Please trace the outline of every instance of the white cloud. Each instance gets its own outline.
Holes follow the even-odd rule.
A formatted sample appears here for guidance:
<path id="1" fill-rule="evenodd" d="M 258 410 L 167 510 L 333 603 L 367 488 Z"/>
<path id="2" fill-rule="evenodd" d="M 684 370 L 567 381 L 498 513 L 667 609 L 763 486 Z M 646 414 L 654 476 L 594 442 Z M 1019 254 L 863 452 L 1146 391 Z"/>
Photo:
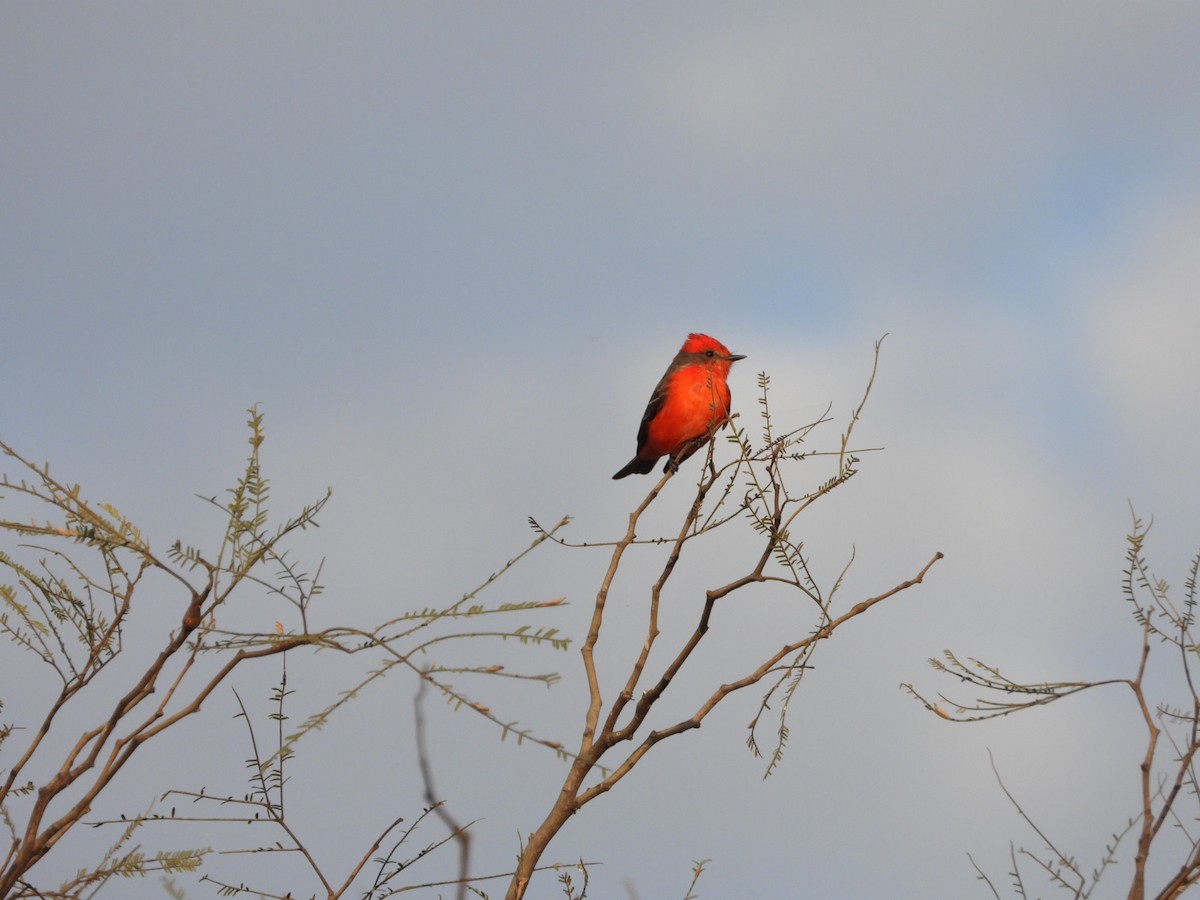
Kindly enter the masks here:
<path id="1" fill-rule="evenodd" d="M 1200 383 L 1200 355 L 1197 351 L 1200 323 L 1200 195 L 1184 196 L 1135 216 L 1119 266 L 1099 266 L 1085 278 L 1076 307 L 1087 323 L 1089 361 L 1102 393 L 1112 402 L 1115 421 L 1121 423 L 1120 437 L 1129 449 L 1152 455 L 1159 464 L 1177 460 L 1181 469 L 1192 470 L 1189 450 L 1200 437 L 1200 418 L 1197 414 L 1196 390 Z"/>

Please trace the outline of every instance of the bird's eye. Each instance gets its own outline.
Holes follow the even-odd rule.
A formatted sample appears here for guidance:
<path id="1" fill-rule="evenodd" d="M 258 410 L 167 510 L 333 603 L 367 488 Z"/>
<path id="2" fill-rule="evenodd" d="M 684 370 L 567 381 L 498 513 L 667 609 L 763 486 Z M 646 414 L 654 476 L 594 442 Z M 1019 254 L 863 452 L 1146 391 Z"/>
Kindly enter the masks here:
<path id="1" fill-rule="evenodd" d="M 712 358 L 714 355 L 714 350 L 710 349 L 708 349 L 705 354 L 707 357 Z"/>

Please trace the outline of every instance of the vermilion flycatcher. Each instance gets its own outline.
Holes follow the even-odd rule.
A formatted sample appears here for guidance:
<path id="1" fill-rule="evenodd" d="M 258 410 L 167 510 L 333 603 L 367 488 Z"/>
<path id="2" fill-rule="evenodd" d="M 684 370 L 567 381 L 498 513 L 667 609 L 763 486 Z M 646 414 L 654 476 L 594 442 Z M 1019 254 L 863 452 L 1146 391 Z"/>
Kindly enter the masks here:
<path id="1" fill-rule="evenodd" d="M 612 478 L 619 479 L 633 473 L 645 474 L 650 472 L 664 454 L 668 459 L 663 471 L 676 467 L 703 446 L 728 419 L 731 397 L 726 380 L 732 363 L 746 357 L 733 354 L 720 342 L 707 335 L 695 333 L 689 335 L 653 392 L 642 418 L 637 439 L 637 454 Z"/>

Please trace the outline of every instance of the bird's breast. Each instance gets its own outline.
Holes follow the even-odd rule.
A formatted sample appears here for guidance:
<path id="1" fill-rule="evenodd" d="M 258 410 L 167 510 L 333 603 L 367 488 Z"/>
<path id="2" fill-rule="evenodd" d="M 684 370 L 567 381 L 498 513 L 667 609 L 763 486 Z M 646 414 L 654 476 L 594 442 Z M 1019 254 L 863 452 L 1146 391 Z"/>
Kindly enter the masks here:
<path id="1" fill-rule="evenodd" d="M 663 455 L 673 453 L 685 444 L 705 435 L 713 427 L 728 415 L 730 401 L 729 390 L 723 379 L 702 366 L 698 371 L 683 370 L 675 375 L 668 386 L 666 399 L 654 420 L 649 424 L 646 448 Z"/>

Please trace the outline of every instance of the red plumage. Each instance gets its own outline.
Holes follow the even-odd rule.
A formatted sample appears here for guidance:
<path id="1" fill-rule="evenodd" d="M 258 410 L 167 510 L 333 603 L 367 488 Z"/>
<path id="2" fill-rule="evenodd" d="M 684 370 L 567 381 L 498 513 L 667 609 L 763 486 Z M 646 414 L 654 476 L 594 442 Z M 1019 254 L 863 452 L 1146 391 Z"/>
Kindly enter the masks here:
<path id="1" fill-rule="evenodd" d="M 728 419 L 731 399 L 727 378 L 732 363 L 746 357 L 733 354 L 720 342 L 708 335 L 691 333 L 654 390 L 644 413 L 638 433 L 637 452 L 631 461 L 612 477 L 617 480 L 633 473 L 648 474 L 662 456 L 668 457 L 664 472 L 673 465 L 677 466 L 703 446 Z"/>

